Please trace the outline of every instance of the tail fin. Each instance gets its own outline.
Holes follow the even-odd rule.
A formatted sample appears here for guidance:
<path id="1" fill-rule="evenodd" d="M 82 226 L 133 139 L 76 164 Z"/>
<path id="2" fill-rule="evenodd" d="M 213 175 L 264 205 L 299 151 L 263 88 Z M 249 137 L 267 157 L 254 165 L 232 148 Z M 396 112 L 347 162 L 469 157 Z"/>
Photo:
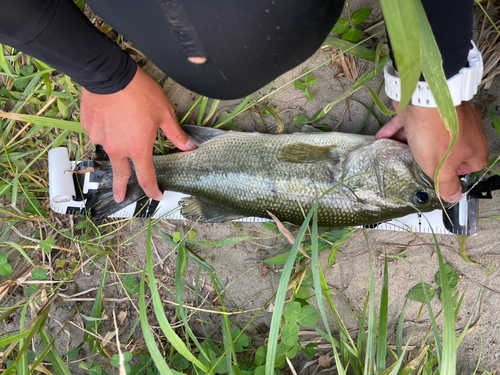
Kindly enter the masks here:
<path id="1" fill-rule="evenodd" d="M 95 222 L 102 222 L 105 218 L 122 209 L 130 204 L 135 202 L 145 195 L 136 178 L 134 172 L 128 182 L 126 195 L 124 200 L 120 203 L 116 203 L 114 199 L 112 185 L 112 170 L 110 160 L 100 160 L 99 162 L 95 162 L 95 172 L 100 180 L 100 184 L 98 190 L 94 191 L 92 195 L 86 200 L 86 210 L 91 213 L 92 220 Z"/>

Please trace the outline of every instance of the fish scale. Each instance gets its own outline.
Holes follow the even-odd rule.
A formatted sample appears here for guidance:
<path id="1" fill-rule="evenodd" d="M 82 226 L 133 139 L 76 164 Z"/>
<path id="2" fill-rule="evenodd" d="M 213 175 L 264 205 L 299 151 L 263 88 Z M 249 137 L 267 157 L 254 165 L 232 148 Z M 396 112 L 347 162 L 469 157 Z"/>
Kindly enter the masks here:
<path id="1" fill-rule="evenodd" d="M 248 216 L 269 217 L 267 211 L 271 212 L 281 220 L 299 224 L 318 198 L 322 197 L 318 205 L 318 223 L 322 226 L 366 225 L 416 212 L 410 205 L 418 204 L 419 211 L 428 212 L 440 206 L 431 183 L 419 174 L 407 145 L 391 140 L 375 140 L 373 136 L 368 136 L 333 132 L 322 133 L 265 134 L 255 133 L 227 132 L 216 129 L 191 126 L 184 126 L 185 130 L 199 146 L 197 150 L 153 157 L 154 164 L 160 189 L 181 192 L 192 196 L 183 202 L 183 215 L 204 221 L 224 221 Z M 113 201 L 110 180 L 111 169 L 107 164 L 99 191 L 91 205 L 94 217 L 103 218 L 129 204 L 143 194 L 134 175 L 130 180 L 125 201 L 118 205 Z M 421 204 L 413 200 L 416 192 L 427 193 L 428 201 Z"/>

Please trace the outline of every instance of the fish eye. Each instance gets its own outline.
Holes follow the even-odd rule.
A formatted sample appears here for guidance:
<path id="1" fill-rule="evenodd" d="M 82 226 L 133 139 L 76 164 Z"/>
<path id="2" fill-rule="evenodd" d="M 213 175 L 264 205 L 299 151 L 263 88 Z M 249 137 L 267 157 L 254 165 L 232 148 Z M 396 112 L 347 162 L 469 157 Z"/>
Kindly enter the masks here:
<path id="1" fill-rule="evenodd" d="M 429 202 L 429 197 L 427 193 L 425 192 L 415 192 L 413 198 L 415 204 L 419 205 L 423 205 Z"/>

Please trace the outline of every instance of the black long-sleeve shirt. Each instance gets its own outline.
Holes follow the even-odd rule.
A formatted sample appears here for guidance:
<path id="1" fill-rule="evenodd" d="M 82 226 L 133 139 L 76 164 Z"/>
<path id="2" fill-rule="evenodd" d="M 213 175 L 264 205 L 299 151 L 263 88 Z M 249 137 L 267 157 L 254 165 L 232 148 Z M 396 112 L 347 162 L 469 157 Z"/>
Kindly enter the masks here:
<path id="1" fill-rule="evenodd" d="M 324 40 L 340 15 L 345 0 L 185 0 L 87 0 L 93 10 L 144 53 L 167 74 L 186 88 L 209 97 L 224 99 L 240 98 L 257 90 L 283 73 L 301 63 L 314 53 Z M 137 68 L 133 60 L 112 41 L 94 27 L 71 0 L 1 0 L 0 5 L 0 42 L 9 45 L 40 59 L 67 74 L 91 92 L 99 94 L 114 93 L 124 88 L 132 79 Z M 422 0 L 443 57 L 445 74 L 450 78 L 466 65 L 472 32 L 473 0 Z M 207 57 L 204 64 L 192 64 L 187 57 Z"/>

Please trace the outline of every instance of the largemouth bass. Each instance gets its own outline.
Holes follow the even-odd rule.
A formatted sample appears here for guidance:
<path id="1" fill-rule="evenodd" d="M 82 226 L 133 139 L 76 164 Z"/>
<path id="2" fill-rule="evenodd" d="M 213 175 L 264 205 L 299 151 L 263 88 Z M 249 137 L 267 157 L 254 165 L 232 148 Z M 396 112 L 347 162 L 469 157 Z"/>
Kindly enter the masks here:
<path id="1" fill-rule="evenodd" d="M 320 226 L 344 226 L 372 224 L 416 212 L 414 206 L 425 213 L 440 206 L 431 181 L 419 171 L 407 145 L 388 139 L 375 140 L 374 136 L 367 136 L 334 132 L 328 133 L 263 134 L 257 133 L 228 132 L 216 129 L 185 125 L 185 130 L 200 148 L 193 151 L 152 157 L 160 189 L 182 192 L 192 196 L 182 202 L 182 215 L 206 222 L 225 221 L 249 216 L 269 217 L 268 211 L 277 216 L 280 220 L 300 224 L 316 200 L 320 199 L 318 207 L 318 222 Z M 97 193 L 88 204 L 95 220 L 100 220 L 130 204 L 144 195 L 133 172 L 128 186 L 126 200 L 119 204 L 114 202 L 112 192 L 112 174 L 109 162 L 100 164 L 104 175 Z"/>

